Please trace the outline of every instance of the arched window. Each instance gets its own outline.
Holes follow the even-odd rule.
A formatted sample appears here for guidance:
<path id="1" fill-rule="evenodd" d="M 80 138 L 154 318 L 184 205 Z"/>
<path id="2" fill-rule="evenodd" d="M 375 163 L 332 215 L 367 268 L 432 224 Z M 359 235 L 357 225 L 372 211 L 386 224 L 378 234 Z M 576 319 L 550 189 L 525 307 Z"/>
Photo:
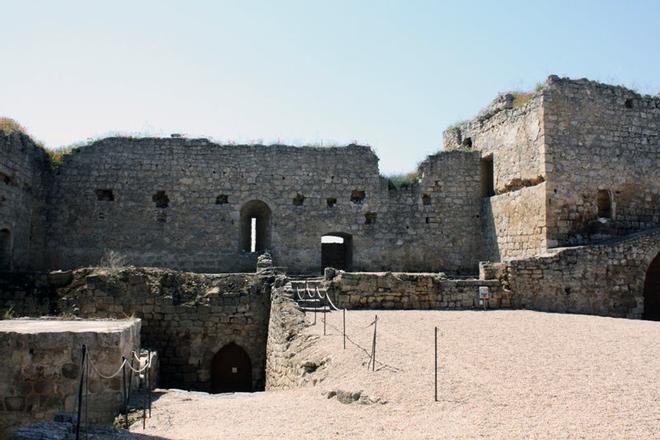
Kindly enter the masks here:
<path id="1" fill-rule="evenodd" d="M 6 229 L 0 229 L 0 271 L 10 271 L 12 267 L 12 255 L 11 234 L 10 230 L 5 228 Z"/>
<path id="2" fill-rule="evenodd" d="M 257 200 L 253 200 L 244 204 L 240 212 L 241 250 L 248 252 L 262 252 L 270 248 L 271 225 L 271 210 L 263 201 Z"/>
<path id="3" fill-rule="evenodd" d="M 612 202 L 611 195 L 610 191 L 606 190 L 598 190 L 597 197 L 598 218 L 603 218 L 608 219 L 612 218 Z"/>
<path id="4" fill-rule="evenodd" d="M 322 269 L 329 267 L 342 270 L 351 270 L 352 266 L 352 237 L 350 234 L 342 233 L 328 233 L 321 237 L 321 260 Z"/>

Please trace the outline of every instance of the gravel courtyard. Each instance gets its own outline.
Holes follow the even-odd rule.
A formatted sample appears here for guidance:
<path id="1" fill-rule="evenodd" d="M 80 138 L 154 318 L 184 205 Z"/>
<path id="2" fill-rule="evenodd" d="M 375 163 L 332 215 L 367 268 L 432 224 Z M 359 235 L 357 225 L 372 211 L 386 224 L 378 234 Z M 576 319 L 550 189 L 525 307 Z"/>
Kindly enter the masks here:
<path id="1" fill-rule="evenodd" d="M 328 336 L 324 337 L 321 319 L 307 329 L 310 334 L 320 335 L 312 354 L 329 362 L 315 373 L 322 381 L 302 389 L 246 394 L 211 395 L 167 390 L 155 403 L 145 432 L 139 422 L 133 432 L 178 439 L 228 439 L 277 438 L 308 439 L 342 438 L 351 439 L 522 438 L 659 439 L 660 430 L 660 323 L 579 315 L 550 314 L 528 311 L 348 311 L 347 332 L 358 346 L 370 349 L 374 315 L 378 315 L 377 359 L 382 362 L 374 372 L 367 370 L 368 355 L 351 341 L 342 350 L 341 312 L 328 315 Z M 361 392 L 381 402 L 344 404 L 324 394 L 336 389 Z M 439 402 L 433 402 L 433 326 L 439 327 Z"/>

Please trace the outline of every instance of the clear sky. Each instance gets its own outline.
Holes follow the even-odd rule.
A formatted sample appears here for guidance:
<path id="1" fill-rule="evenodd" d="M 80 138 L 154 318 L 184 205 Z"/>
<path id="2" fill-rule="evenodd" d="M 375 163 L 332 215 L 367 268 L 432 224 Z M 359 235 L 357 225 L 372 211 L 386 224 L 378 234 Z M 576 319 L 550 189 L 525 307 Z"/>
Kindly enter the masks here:
<path id="1" fill-rule="evenodd" d="M 18 120 L 36 139 L 55 147 L 115 133 L 162 135 L 178 132 L 223 141 L 307 144 L 363 142 L 377 149 L 382 173 L 411 171 L 426 155 L 440 150 L 442 130 L 452 123 L 473 116 L 500 91 L 531 88 L 551 74 L 622 84 L 648 94 L 660 93 L 660 1 L 446 1 L 282 1 L 72 1 L 0 0 L 0 114 Z"/>

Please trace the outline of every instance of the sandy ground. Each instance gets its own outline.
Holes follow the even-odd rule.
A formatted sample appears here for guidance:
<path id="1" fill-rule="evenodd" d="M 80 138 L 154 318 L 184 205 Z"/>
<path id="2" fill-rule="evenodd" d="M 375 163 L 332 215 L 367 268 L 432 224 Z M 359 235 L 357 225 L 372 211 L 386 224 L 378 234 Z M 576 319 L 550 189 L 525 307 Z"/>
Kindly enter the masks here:
<path id="1" fill-rule="evenodd" d="M 377 359 L 392 367 L 379 365 L 375 373 L 366 369 L 368 356 L 349 341 L 346 351 L 342 349 L 341 314 L 336 312 L 328 317 L 328 336 L 320 337 L 315 354 L 329 357 L 327 377 L 315 386 L 295 390 L 246 394 L 214 395 L 169 391 L 156 402 L 145 432 L 136 426 L 135 432 L 179 439 L 250 439 L 254 438 L 311 439 L 340 438 L 360 439 L 513 438 L 660 439 L 660 323 L 579 315 L 550 314 L 528 311 L 348 311 L 346 332 L 362 347 L 371 347 L 373 327 L 367 326 L 378 313 Z M 387 400 L 385 404 L 342 404 L 335 398 L 327 399 L 322 393 L 335 389 L 353 391 L 362 390 L 371 397 Z M 438 402 L 434 401 L 433 327 L 439 326 L 439 368 Z M 323 328 L 319 320 L 308 332 L 322 335 Z"/>

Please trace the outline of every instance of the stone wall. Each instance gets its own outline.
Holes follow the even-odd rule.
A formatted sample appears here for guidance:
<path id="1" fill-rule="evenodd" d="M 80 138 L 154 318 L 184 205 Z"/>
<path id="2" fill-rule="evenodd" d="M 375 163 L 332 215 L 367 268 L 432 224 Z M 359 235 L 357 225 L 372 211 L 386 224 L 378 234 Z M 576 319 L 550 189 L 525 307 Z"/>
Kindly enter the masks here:
<path id="1" fill-rule="evenodd" d="M 314 381 L 313 374 L 317 372 L 324 362 L 308 350 L 313 346 L 316 336 L 304 335 L 305 321 L 305 316 L 293 299 L 292 293 L 285 283 L 285 278 L 281 277 L 276 282 L 271 296 L 272 298 L 268 333 L 266 379 L 266 390 L 295 388 Z"/>
<path id="2" fill-rule="evenodd" d="M 120 365 L 122 356 L 130 357 L 132 351 L 140 352 L 140 321 L 133 319 L 125 321 L 89 321 L 33 320 L 0 320 L 0 421 L 0 437 L 5 438 L 13 428 L 40 420 L 52 419 L 55 414 L 63 411 L 72 412 L 76 410 L 81 358 L 81 347 L 84 343 L 89 350 L 91 360 L 103 374 L 108 375 Z M 90 423 L 110 423 L 119 411 L 121 404 L 120 377 L 105 381 L 95 374 L 90 374 L 89 382 L 88 419 Z"/>
<path id="3" fill-rule="evenodd" d="M 421 181 L 403 189 L 392 188 L 378 173 L 378 159 L 370 148 L 355 145 L 331 148 L 217 145 L 204 139 L 144 139 L 108 138 L 79 149 L 66 158 L 56 177 L 52 195 L 49 252 L 51 268 L 70 268 L 97 264 L 106 250 L 114 250 L 126 255 L 131 264 L 168 267 L 199 272 L 232 272 L 253 270 L 257 255 L 244 248 L 246 241 L 241 231 L 249 231 L 249 217 L 271 216 L 264 234 L 263 247 L 271 250 L 276 265 L 287 267 L 290 273 L 321 273 L 321 236 L 330 232 L 352 236 L 353 269 L 364 270 L 386 269 L 468 271 L 475 273 L 480 256 L 478 180 L 478 156 L 474 153 L 457 152 L 435 155 L 421 165 Z M 249 212 L 245 210 L 253 199 L 266 203 Z"/>
<path id="4" fill-rule="evenodd" d="M 159 352 L 161 386 L 209 391 L 211 383 L 211 361 L 221 348 L 232 342 L 243 348 L 251 359 L 253 387 L 256 391 L 264 388 L 265 353 L 268 321 L 270 288 L 269 278 L 261 278 L 253 274 L 206 275 L 143 268 L 114 271 L 76 271 L 77 276 L 70 286 L 58 290 L 58 309 L 65 313 L 69 312 L 84 317 L 113 317 L 136 316 L 143 320 L 142 341 L 144 346 Z"/>
<path id="5" fill-rule="evenodd" d="M 645 274 L 651 262 L 660 253 L 660 229 L 635 234 L 630 237 L 609 243 L 560 249 L 549 255 L 508 261 L 503 264 L 505 273 L 503 284 L 510 289 L 514 306 L 529 309 L 556 312 L 580 313 L 633 318 L 641 318 L 644 310 L 644 286 Z"/>
<path id="6" fill-rule="evenodd" d="M 485 249 L 485 258 L 492 261 L 497 261 L 524 256 L 538 255 L 546 250 L 547 246 L 546 235 L 547 231 L 546 224 L 545 202 L 546 184 L 542 183 L 534 186 L 482 199 L 482 219 Z"/>
<path id="7" fill-rule="evenodd" d="M 546 146 L 548 238 L 552 246 L 588 243 L 609 236 L 617 236 L 660 226 L 660 103 L 660 98 L 640 95 L 630 89 L 584 80 L 570 80 L 550 77 L 543 92 L 545 113 L 544 118 Z M 604 221 L 598 221 L 598 190 L 604 191 L 610 199 L 612 214 Z"/>
<path id="8" fill-rule="evenodd" d="M 271 278 L 248 274 L 204 275 L 149 268 L 101 269 L 83 268 L 68 274 L 60 274 L 58 279 L 45 280 L 43 275 L 35 275 L 40 281 L 31 282 L 46 291 L 24 289 L 19 292 L 0 291 L 0 305 L 6 309 L 12 307 L 15 316 L 38 316 L 43 314 L 72 315 L 87 318 L 122 318 L 134 316 L 142 319 L 142 345 L 159 353 L 161 386 L 205 390 L 210 387 L 211 361 L 220 348 L 232 342 L 242 347 L 251 358 L 253 386 L 256 390 L 263 389 Z"/>
<path id="9" fill-rule="evenodd" d="M 461 309 L 481 307 L 479 300 L 479 286 L 488 286 L 494 298 L 488 303 L 489 307 L 505 306 L 509 305 L 506 301 L 502 302 L 503 297 L 497 280 L 477 280 L 473 279 L 457 280 L 450 280 L 440 274 L 428 273 L 376 273 L 338 272 L 336 276 L 324 283 L 337 308 L 356 309 Z"/>
<path id="10" fill-rule="evenodd" d="M 11 270 L 15 271 L 40 269 L 44 266 L 46 214 L 47 191 L 50 179 L 50 163 L 47 153 L 36 145 L 28 136 L 21 133 L 7 134 L 0 129 L 0 271 Z"/>
<path id="11" fill-rule="evenodd" d="M 482 258 L 493 260 L 533 255 L 546 248 L 545 187 L 543 183 L 546 179 L 545 167 L 544 120 L 544 98 L 542 92 L 530 96 L 528 101 L 519 106 L 515 103 L 513 95 L 501 95 L 473 120 L 462 123 L 444 132 L 444 145 L 449 151 L 459 149 L 477 151 L 481 154 L 480 184 L 482 232 L 485 249 Z"/>

